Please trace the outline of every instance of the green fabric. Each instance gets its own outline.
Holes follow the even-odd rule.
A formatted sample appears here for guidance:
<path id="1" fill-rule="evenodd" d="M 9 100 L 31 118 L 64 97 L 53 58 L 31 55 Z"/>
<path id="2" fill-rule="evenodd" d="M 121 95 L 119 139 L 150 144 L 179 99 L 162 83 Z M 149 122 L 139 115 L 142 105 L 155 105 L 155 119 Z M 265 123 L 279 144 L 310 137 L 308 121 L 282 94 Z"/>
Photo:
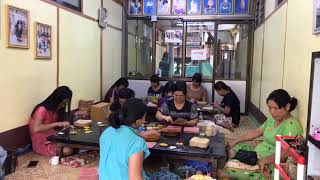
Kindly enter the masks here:
<path id="1" fill-rule="evenodd" d="M 259 173 L 257 172 L 252 172 L 244 170 L 227 169 L 226 172 L 231 178 L 239 180 L 265 180 L 266 178 Z"/>
<path id="2" fill-rule="evenodd" d="M 273 155 L 275 152 L 275 135 L 287 136 L 291 136 L 302 135 L 303 131 L 302 127 L 300 123 L 297 119 L 291 117 L 283 122 L 277 127 L 275 127 L 275 120 L 272 118 L 268 118 L 266 122 L 259 127 L 263 130 L 263 141 L 254 148 L 250 144 L 244 143 L 239 143 L 232 149 L 236 152 L 240 150 L 256 151 L 259 158 L 264 158 Z M 227 169 L 226 172 L 228 174 L 234 179 L 245 180 L 245 179 L 250 180 L 257 179 L 262 180 L 266 179 L 259 173 L 255 172 L 251 172 L 244 170 L 239 170 Z M 273 177 L 274 165 L 269 163 L 269 169 L 272 173 L 271 177 Z"/>
<path id="3" fill-rule="evenodd" d="M 268 118 L 266 122 L 259 127 L 264 131 L 263 136 L 264 138 L 262 142 L 256 146 L 255 150 L 259 156 L 263 158 L 274 154 L 275 152 L 275 146 L 276 142 L 275 141 L 275 137 L 276 135 L 287 136 L 291 136 L 302 135 L 303 131 L 299 121 L 296 119 L 292 117 L 284 121 L 277 127 L 275 127 L 275 120 L 272 118 Z"/>

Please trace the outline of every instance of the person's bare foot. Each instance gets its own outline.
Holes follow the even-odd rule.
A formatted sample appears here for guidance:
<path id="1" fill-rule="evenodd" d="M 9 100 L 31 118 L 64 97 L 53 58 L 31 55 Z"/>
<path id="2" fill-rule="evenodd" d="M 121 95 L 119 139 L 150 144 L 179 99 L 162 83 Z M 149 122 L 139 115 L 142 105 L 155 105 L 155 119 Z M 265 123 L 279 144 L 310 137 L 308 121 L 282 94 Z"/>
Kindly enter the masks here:
<path id="1" fill-rule="evenodd" d="M 217 175 L 218 179 L 229 178 L 231 177 L 221 169 L 218 169 L 217 171 Z"/>

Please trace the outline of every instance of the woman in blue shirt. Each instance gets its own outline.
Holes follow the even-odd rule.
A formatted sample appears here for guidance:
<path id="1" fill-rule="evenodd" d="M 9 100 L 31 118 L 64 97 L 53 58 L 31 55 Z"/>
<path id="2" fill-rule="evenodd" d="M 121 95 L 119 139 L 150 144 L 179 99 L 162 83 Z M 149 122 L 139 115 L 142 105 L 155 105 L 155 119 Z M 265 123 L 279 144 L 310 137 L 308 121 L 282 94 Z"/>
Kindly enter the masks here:
<path id="1" fill-rule="evenodd" d="M 140 100 L 135 98 L 131 98 L 126 101 L 122 107 L 121 112 L 115 112 L 110 115 L 110 122 L 111 126 L 106 129 L 102 134 L 100 138 L 100 151 L 99 174 L 99 180 L 141 180 L 146 178 L 143 168 L 143 160 L 149 156 L 150 152 L 144 139 L 137 134 L 136 130 L 144 123 L 146 114 L 146 105 Z"/>

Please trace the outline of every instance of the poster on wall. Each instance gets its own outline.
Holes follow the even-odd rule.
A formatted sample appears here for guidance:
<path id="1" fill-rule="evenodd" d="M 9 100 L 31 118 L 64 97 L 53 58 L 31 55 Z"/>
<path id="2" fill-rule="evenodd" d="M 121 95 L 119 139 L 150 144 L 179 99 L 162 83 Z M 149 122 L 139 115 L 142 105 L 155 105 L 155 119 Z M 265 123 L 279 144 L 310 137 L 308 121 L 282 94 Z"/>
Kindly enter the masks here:
<path id="1" fill-rule="evenodd" d="M 51 59 L 52 48 L 51 41 L 52 43 L 51 36 L 52 32 L 51 30 L 51 26 L 45 24 L 39 23 L 36 22 L 35 25 L 35 46 L 35 58 L 40 59 Z"/>
<path id="2" fill-rule="evenodd" d="M 219 0 L 219 13 L 222 14 L 233 14 L 233 1 L 231 0 Z"/>
<path id="3" fill-rule="evenodd" d="M 142 15 L 142 0 L 129 0 L 129 11 L 130 15 Z"/>
<path id="4" fill-rule="evenodd" d="M 175 15 L 185 15 L 186 13 L 186 0 L 172 0 L 172 14 Z"/>
<path id="5" fill-rule="evenodd" d="M 168 43 L 182 43 L 182 36 L 183 38 L 182 30 L 166 30 L 165 33 L 165 42 Z"/>
<path id="6" fill-rule="evenodd" d="M 249 0 L 236 0 L 235 7 L 235 13 L 238 14 L 248 14 L 249 12 Z"/>
<path id="7" fill-rule="evenodd" d="M 171 13 L 171 0 L 158 0 L 157 11 L 157 15 L 170 15 Z"/>
<path id="8" fill-rule="evenodd" d="M 204 49 L 192 49 L 191 52 L 191 60 L 206 60 L 206 50 Z"/>
<path id="9" fill-rule="evenodd" d="M 203 3 L 204 1 L 203 5 L 203 9 L 202 13 L 205 15 L 209 15 L 216 14 L 217 12 L 217 0 L 204 0 Z"/>
<path id="10" fill-rule="evenodd" d="M 314 0 L 313 3 L 313 34 L 318 34 L 320 31 L 320 0 Z"/>
<path id="11" fill-rule="evenodd" d="M 189 15 L 200 15 L 201 13 L 201 0 L 188 0 L 188 4 L 187 5 L 188 7 L 187 10 L 188 8 L 187 13 Z"/>
<path id="12" fill-rule="evenodd" d="M 29 48 L 29 11 L 25 10 L 11 6 L 8 5 L 6 8 L 7 8 L 6 26 L 7 30 L 7 46 L 9 47 L 24 48 Z"/>
<path id="13" fill-rule="evenodd" d="M 156 0 L 144 0 L 143 5 L 144 5 L 143 10 L 144 13 L 142 14 L 147 15 L 156 15 Z"/>

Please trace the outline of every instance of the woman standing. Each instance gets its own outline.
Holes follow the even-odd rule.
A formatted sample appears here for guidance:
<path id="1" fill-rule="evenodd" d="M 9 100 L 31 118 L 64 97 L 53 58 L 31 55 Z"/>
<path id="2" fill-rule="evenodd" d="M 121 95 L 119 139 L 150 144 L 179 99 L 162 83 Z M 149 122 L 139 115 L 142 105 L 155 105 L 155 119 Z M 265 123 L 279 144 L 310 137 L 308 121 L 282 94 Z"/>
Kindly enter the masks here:
<path id="1" fill-rule="evenodd" d="M 55 156 L 57 151 L 56 144 L 48 141 L 47 139 L 50 135 L 54 135 L 57 131 L 56 132 L 55 128 L 60 128 L 67 127 L 70 125 L 67 118 L 69 117 L 70 113 L 70 104 L 72 96 L 72 91 L 66 86 L 61 86 L 54 90 L 52 94 L 45 100 L 34 108 L 31 114 L 29 121 L 29 132 L 31 137 L 32 143 L 33 151 L 41 155 L 50 156 Z M 74 151 L 69 147 L 64 147 L 62 150 L 65 156 L 71 155 Z M 67 111 L 65 110 L 67 106 Z"/>
<path id="2" fill-rule="evenodd" d="M 111 180 L 115 179 L 122 180 L 141 180 L 145 179 L 145 175 L 143 169 L 143 160 L 147 158 L 150 154 L 149 150 L 145 141 L 137 132 L 137 128 L 141 126 L 144 123 L 146 115 L 146 105 L 140 100 L 135 98 L 131 98 L 126 101 L 122 107 L 122 111 L 118 112 L 112 113 L 110 117 L 110 121 L 111 127 L 108 127 L 102 134 L 100 138 L 100 151 L 99 174 L 99 180 Z"/>
<path id="3" fill-rule="evenodd" d="M 186 83 L 182 81 L 177 81 L 173 87 L 173 98 L 167 100 L 167 102 L 163 104 L 156 114 L 156 118 L 160 121 L 163 120 L 169 123 L 171 123 L 179 125 L 190 126 L 194 126 L 197 124 L 198 120 L 198 116 L 197 111 L 196 104 L 194 104 L 190 101 L 186 99 Z"/>

